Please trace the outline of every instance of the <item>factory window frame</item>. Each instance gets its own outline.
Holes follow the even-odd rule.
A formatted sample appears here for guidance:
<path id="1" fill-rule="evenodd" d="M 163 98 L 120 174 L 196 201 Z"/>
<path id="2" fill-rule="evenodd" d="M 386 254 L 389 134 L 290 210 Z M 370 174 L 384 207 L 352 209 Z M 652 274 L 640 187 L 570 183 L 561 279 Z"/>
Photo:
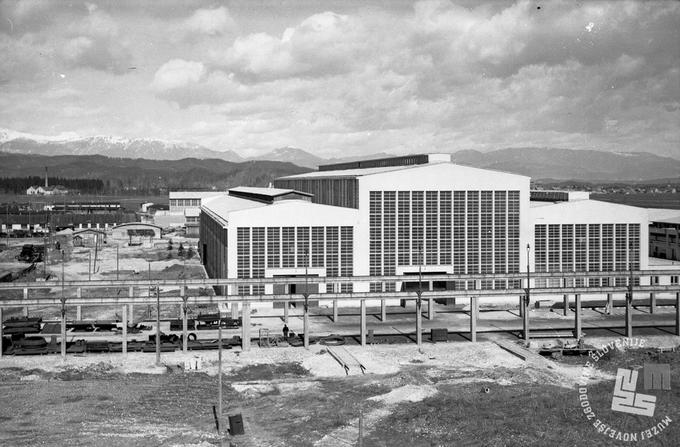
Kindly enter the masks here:
<path id="1" fill-rule="evenodd" d="M 398 266 L 410 265 L 410 233 L 411 229 L 410 196 L 410 191 L 398 191 Z"/>
<path id="2" fill-rule="evenodd" d="M 295 227 L 282 227 L 282 242 L 281 246 L 282 260 L 282 264 L 281 264 L 283 268 L 290 268 L 295 267 Z"/>
<path id="3" fill-rule="evenodd" d="M 267 268 L 279 268 L 281 264 L 281 250 L 280 231 L 280 227 L 267 227 Z"/>
<path id="4" fill-rule="evenodd" d="M 464 274 L 466 271 L 466 250 L 465 246 L 466 242 L 466 230 L 465 226 L 466 220 L 466 206 L 465 191 L 454 191 L 453 198 L 453 274 Z"/>
<path id="5" fill-rule="evenodd" d="M 466 214 L 467 220 L 467 224 L 466 228 L 467 232 L 467 274 L 475 274 L 479 273 L 479 253 L 480 249 L 479 244 L 479 191 L 467 191 L 467 210 Z"/>
<path id="6" fill-rule="evenodd" d="M 324 247 L 325 243 L 324 238 L 324 227 L 312 227 L 311 233 L 312 241 L 312 267 L 318 268 L 319 267 L 324 267 Z"/>
<path id="7" fill-rule="evenodd" d="M 423 239 L 424 237 L 424 191 L 411 191 L 411 235 L 411 265 L 423 265 L 423 251 L 425 248 Z"/>
<path id="8" fill-rule="evenodd" d="M 589 232 L 588 253 L 588 271 L 601 271 L 600 261 L 601 249 L 601 242 L 600 231 L 601 229 L 599 224 L 589 224 L 588 228 Z"/>
<path id="9" fill-rule="evenodd" d="M 535 225 L 535 238 L 534 243 L 535 261 L 534 259 L 535 267 L 535 271 L 541 273 L 547 271 L 547 253 L 546 232 L 547 226 L 543 224 Z"/>
<path id="10" fill-rule="evenodd" d="M 440 199 L 439 202 L 439 243 L 439 264 L 444 265 L 451 265 L 452 243 L 452 205 L 451 201 L 452 195 L 452 191 L 440 191 L 439 194 Z"/>
<path id="11" fill-rule="evenodd" d="M 309 267 L 310 263 L 310 227 L 297 227 L 297 267 Z"/>

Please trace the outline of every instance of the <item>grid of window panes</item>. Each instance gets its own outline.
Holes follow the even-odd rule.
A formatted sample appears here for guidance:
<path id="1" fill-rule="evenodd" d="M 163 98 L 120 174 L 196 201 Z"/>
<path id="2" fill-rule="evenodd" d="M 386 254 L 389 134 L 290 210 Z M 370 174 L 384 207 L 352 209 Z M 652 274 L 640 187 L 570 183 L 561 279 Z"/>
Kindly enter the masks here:
<path id="1" fill-rule="evenodd" d="M 439 265 L 453 265 L 453 273 L 514 273 L 519 271 L 519 191 L 369 191 L 369 267 L 371 275 L 393 275 L 396 266 Z M 485 287 L 506 288 L 506 281 L 485 282 Z M 381 284 L 371 284 L 371 291 L 381 291 Z"/>
<path id="2" fill-rule="evenodd" d="M 324 237 L 324 227 L 311 227 L 311 267 L 324 267 L 324 256 L 325 252 L 324 247 L 325 242 Z"/>
<path id="3" fill-rule="evenodd" d="M 598 271 L 602 272 L 623 271 L 630 269 L 639 270 L 640 260 L 640 224 L 571 224 L 551 225 L 537 224 L 535 230 L 534 251 L 536 272 L 561 272 Z M 588 277 L 587 285 L 591 287 L 614 285 L 626 285 L 628 278 L 620 277 L 613 282 L 608 277 Z M 586 281 L 580 278 L 574 282 L 566 278 L 565 286 L 586 286 Z M 550 281 L 537 280 L 537 286 L 551 285 Z M 639 279 L 635 278 L 635 282 L 639 284 Z"/>
<path id="4" fill-rule="evenodd" d="M 353 276 L 353 227 L 344 226 L 340 228 L 341 239 L 340 244 L 340 262 L 341 276 Z M 340 291 L 344 293 L 353 291 L 353 283 L 342 283 Z"/>
<path id="5" fill-rule="evenodd" d="M 237 278 L 265 278 L 265 265 L 270 268 L 302 268 L 307 267 L 326 268 L 326 277 L 353 276 L 353 227 L 345 227 L 332 226 L 328 227 L 237 227 Z M 344 285 L 339 291 L 333 284 L 327 283 L 327 292 L 352 292 L 352 284 Z M 251 294 L 250 286 L 238 286 L 238 294 Z M 264 285 L 259 285 L 252 288 L 252 294 L 264 294 Z"/>
<path id="6" fill-rule="evenodd" d="M 508 270 L 507 268 L 508 273 L 519 273 L 519 261 L 520 219 L 520 196 L 519 191 L 508 191 Z"/>
<path id="7" fill-rule="evenodd" d="M 421 265 L 423 262 L 422 255 L 425 248 L 423 243 L 424 231 L 424 220 L 423 216 L 424 196 L 423 191 L 411 191 L 411 265 Z"/>
<path id="8" fill-rule="evenodd" d="M 466 197 L 464 191 L 454 191 L 453 198 L 453 274 L 464 274 L 466 270 L 466 234 L 465 230 L 466 220 Z"/>
<path id="9" fill-rule="evenodd" d="M 250 228 L 237 228 L 237 278 L 241 279 L 250 277 Z M 239 295 L 245 295 L 250 294 L 250 286 L 240 285 L 237 288 Z"/>
<path id="10" fill-rule="evenodd" d="M 282 233 L 281 244 L 282 262 L 281 266 L 284 268 L 290 268 L 295 267 L 295 227 L 282 227 Z"/>
<path id="11" fill-rule="evenodd" d="M 280 267 L 281 263 L 280 242 L 280 227 L 267 227 L 267 250 L 268 254 L 267 259 L 267 268 L 276 268 Z"/>
<path id="12" fill-rule="evenodd" d="M 425 229 L 424 262 L 428 265 L 439 265 L 438 254 L 438 191 L 426 191 L 425 196 Z"/>
<path id="13" fill-rule="evenodd" d="M 382 204 L 382 194 L 378 191 L 370 191 L 369 212 L 369 275 L 374 276 L 382 274 L 382 214 L 381 210 Z M 371 282 L 369 291 L 374 292 L 378 292 L 382 291 L 382 285 L 378 282 Z"/>
<path id="14" fill-rule="evenodd" d="M 451 265 L 452 233 L 452 206 L 451 202 L 452 198 L 452 191 L 440 191 L 439 210 L 439 239 L 440 243 L 439 250 L 439 264 L 446 265 Z"/>
<path id="15" fill-rule="evenodd" d="M 252 251 L 252 266 L 251 277 L 256 278 L 263 278 L 265 270 L 265 227 L 255 227 L 251 229 Z M 264 285 L 254 285 L 252 292 L 254 294 L 264 294 Z"/>
<path id="16" fill-rule="evenodd" d="M 479 273 L 479 191 L 467 191 L 467 227 L 467 274 L 475 274 Z"/>
<path id="17" fill-rule="evenodd" d="M 383 203 L 383 222 L 384 226 L 383 233 L 383 247 L 384 253 L 383 258 L 383 270 L 382 274 L 387 275 L 396 275 L 396 255 L 395 251 L 396 247 L 396 191 L 385 191 Z M 385 291 L 395 291 L 395 282 L 389 282 L 385 284 Z"/>
<path id="18" fill-rule="evenodd" d="M 297 267 L 310 267 L 310 241 L 309 239 L 310 235 L 310 231 L 309 227 L 297 227 Z"/>

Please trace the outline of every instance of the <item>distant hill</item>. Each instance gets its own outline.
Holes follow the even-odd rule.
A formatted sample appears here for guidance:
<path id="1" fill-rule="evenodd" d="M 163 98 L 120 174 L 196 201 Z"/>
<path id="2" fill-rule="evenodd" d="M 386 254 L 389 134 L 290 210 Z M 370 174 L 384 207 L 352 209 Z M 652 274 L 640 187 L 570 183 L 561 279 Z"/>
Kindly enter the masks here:
<path id="1" fill-rule="evenodd" d="M 276 149 L 268 153 L 252 158 L 254 160 L 264 160 L 288 162 L 304 167 L 313 168 L 317 168 L 321 164 L 325 164 L 325 160 L 312 154 L 300 149 L 291 147 L 286 147 L 282 148 Z"/>
<path id="2" fill-rule="evenodd" d="M 44 167 L 48 167 L 49 176 L 68 178 L 96 178 L 104 181 L 107 192 L 148 191 L 163 189 L 194 188 L 204 188 L 213 187 L 221 189 L 242 185 L 247 186 L 267 186 L 274 178 L 310 171 L 290 163 L 267 161 L 251 161 L 235 163 L 217 159 L 205 159 L 187 158 L 180 160 L 161 160 L 114 158 L 97 155 L 46 156 L 31 154 L 24 155 L 0 152 L 0 177 L 44 176 Z"/>
<path id="3" fill-rule="evenodd" d="M 508 148 L 484 153 L 471 150 L 460 151 L 453 153 L 452 158 L 454 162 L 464 165 L 510 172 L 529 176 L 536 180 L 545 179 L 563 180 L 567 179 L 591 181 L 642 181 L 665 178 L 676 178 L 680 176 L 680 160 L 642 152 L 626 153 L 614 153 L 591 150 L 579 150 L 544 148 Z"/>
<path id="4" fill-rule="evenodd" d="M 233 151 L 215 151 L 193 143 L 177 142 L 149 139 L 130 139 L 105 136 L 61 138 L 57 137 L 48 137 L 26 134 L 0 129 L 0 151 L 22 154 L 55 155 L 104 155 L 110 157 L 135 159 L 139 158 L 163 160 L 177 160 L 189 157 L 204 159 L 219 159 L 234 162 L 243 162 L 243 158 Z"/>

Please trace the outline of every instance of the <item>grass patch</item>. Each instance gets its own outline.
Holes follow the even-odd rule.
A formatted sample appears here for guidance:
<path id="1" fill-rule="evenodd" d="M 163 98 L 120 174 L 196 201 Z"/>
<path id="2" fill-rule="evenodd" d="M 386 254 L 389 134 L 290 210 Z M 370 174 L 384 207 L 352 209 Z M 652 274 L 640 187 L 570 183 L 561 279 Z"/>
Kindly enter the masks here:
<path id="1" fill-rule="evenodd" d="M 232 381 L 245 381 L 268 380 L 296 377 L 305 377 L 310 375 L 308 371 L 300 364 L 295 362 L 290 362 L 279 364 L 261 364 L 249 365 L 236 371 L 227 378 Z"/>

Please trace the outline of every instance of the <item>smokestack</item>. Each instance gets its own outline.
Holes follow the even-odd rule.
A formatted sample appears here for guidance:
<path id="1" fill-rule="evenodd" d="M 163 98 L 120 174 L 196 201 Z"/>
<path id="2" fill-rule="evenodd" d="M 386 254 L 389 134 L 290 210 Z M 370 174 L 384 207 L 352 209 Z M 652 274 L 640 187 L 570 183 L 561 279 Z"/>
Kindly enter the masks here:
<path id="1" fill-rule="evenodd" d="M 45 167 L 45 188 L 48 188 L 48 169 L 49 168 Z"/>

